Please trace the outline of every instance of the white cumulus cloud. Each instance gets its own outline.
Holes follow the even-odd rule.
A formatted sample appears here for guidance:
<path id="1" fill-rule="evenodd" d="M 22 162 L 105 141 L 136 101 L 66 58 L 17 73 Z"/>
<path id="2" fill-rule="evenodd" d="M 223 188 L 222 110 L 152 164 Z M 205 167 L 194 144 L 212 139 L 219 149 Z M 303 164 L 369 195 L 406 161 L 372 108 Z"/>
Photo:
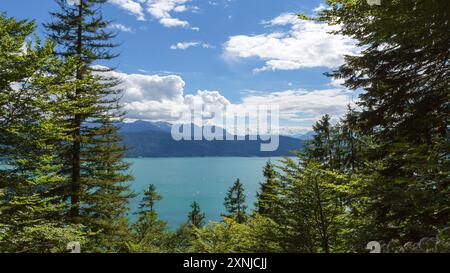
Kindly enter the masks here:
<path id="1" fill-rule="evenodd" d="M 199 43 L 197 42 L 178 42 L 180 43 L 172 44 L 170 48 L 174 50 L 179 49 L 183 50 L 187 49 L 191 47 L 195 47 L 199 45 Z"/>
<path id="2" fill-rule="evenodd" d="M 134 31 L 131 27 L 123 25 L 124 24 L 117 23 L 113 23 L 109 25 L 110 28 L 119 30 L 125 32 L 133 33 Z"/>
<path id="3" fill-rule="evenodd" d="M 200 46 L 203 48 L 214 48 L 214 46 L 208 43 L 200 42 L 179 42 L 175 44 L 173 44 L 169 47 L 173 50 L 185 50 L 192 47 L 196 47 Z"/>
<path id="4" fill-rule="evenodd" d="M 354 103 L 355 94 L 341 87 L 331 87 L 327 89 L 315 90 L 293 89 L 275 92 L 265 92 L 247 93 L 240 101 L 232 102 L 217 90 L 199 90 L 192 94 L 185 94 L 186 83 L 179 75 L 159 75 L 129 74 L 121 72 L 107 72 L 121 81 L 120 89 L 124 90 L 122 102 L 127 113 L 126 118 L 131 119 L 139 119 L 155 121 L 178 122 L 189 122 L 184 115 L 180 120 L 180 113 L 188 113 L 194 105 L 203 105 L 205 112 L 214 112 L 226 106 L 236 109 L 246 110 L 254 106 L 269 105 L 275 105 L 279 107 L 280 125 L 280 131 L 284 134 L 295 134 L 311 130 L 311 125 L 325 114 L 329 114 L 336 119 L 346 113 L 348 105 Z M 222 118 L 218 116 L 207 121 L 209 125 L 215 124 Z"/>
<path id="5" fill-rule="evenodd" d="M 145 21 L 145 18 L 144 11 L 139 1 L 133 0 L 109 0 L 109 2 L 123 9 L 133 15 L 137 17 L 137 19 L 141 21 Z"/>
<path id="6" fill-rule="evenodd" d="M 189 6 L 186 4 L 192 0 L 148 0 L 146 9 L 149 14 L 154 18 L 158 20 L 163 26 L 168 27 L 184 27 L 186 28 L 190 26 L 188 21 L 176 18 L 171 14 L 175 13 L 179 13 L 184 12 L 190 10 L 196 11 L 198 8 L 194 6 Z M 197 30 L 196 26 L 193 30 Z"/>
<path id="7" fill-rule="evenodd" d="M 269 21 L 262 22 L 269 28 L 276 27 L 288 27 L 288 30 L 279 30 L 257 35 L 239 35 L 230 37 L 224 46 L 224 57 L 232 59 L 259 58 L 265 62 L 265 66 L 255 69 L 255 72 L 265 71 L 286 70 L 295 70 L 303 68 L 324 67 L 334 68 L 344 63 L 344 55 L 351 55 L 359 53 L 355 41 L 348 37 L 340 35 L 334 35 L 329 32 L 337 30 L 340 26 L 331 26 L 325 23 L 299 19 L 295 14 L 285 13 Z"/>

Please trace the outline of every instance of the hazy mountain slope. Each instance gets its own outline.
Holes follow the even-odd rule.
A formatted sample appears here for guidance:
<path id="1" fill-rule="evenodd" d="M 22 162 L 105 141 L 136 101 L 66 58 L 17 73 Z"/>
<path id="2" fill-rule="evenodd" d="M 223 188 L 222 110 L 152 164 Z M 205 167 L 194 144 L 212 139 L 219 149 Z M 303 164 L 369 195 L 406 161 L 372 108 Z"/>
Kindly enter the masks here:
<path id="1" fill-rule="evenodd" d="M 243 141 L 209 141 L 205 140 L 197 141 L 174 141 L 170 132 L 170 125 L 164 124 L 157 124 L 149 122 L 137 121 L 139 122 L 122 124 L 121 135 L 124 143 L 128 148 L 127 157 L 173 157 L 216 156 L 279 156 L 290 155 L 290 151 L 301 148 L 301 140 L 285 136 L 280 136 L 280 144 L 278 150 L 271 152 L 260 152 L 260 146 L 263 141 L 251 141 L 247 140 Z"/>

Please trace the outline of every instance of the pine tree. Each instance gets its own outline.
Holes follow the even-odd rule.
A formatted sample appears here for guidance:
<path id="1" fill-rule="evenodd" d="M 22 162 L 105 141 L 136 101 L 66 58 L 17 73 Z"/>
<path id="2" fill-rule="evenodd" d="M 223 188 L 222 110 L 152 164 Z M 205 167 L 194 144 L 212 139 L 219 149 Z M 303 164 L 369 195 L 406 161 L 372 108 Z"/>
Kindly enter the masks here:
<path id="1" fill-rule="evenodd" d="M 188 215 L 188 221 L 190 225 L 197 228 L 201 228 L 205 223 L 204 218 L 205 220 L 205 214 L 201 212 L 201 211 L 200 207 L 198 203 L 194 201 L 191 205 L 191 210 Z"/>
<path id="2" fill-rule="evenodd" d="M 308 158 L 313 159 L 318 162 L 321 162 L 324 166 L 331 167 L 333 162 L 332 154 L 333 144 L 331 140 L 333 132 L 332 131 L 332 127 L 330 123 L 330 116 L 326 113 L 313 127 L 314 133 L 315 133 L 313 138 L 310 142 L 308 148 L 306 149 L 308 153 Z"/>
<path id="3" fill-rule="evenodd" d="M 144 196 L 139 206 L 139 214 L 144 214 L 148 212 L 150 213 L 154 212 L 154 207 L 156 203 L 157 202 L 161 200 L 162 200 L 162 196 L 156 191 L 156 187 L 154 184 L 150 184 L 147 190 L 144 191 Z"/>
<path id="4" fill-rule="evenodd" d="M 82 82 L 70 81 L 71 75 L 76 68 L 75 64 L 69 58 L 65 64 L 53 57 L 53 44 L 48 41 L 42 44 L 37 37 L 34 42 L 27 42 L 35 28 L 34 22 L 17 21 L 0 13 L 0 107 L 0 239 L 0 252 L 52 252 L 63 251 L 67 243 L 72 240 L 83 241 L 83 233 L 80 226 L 65 225 L 63 219 L 66 208 L 64 201 L 58 193 L 58 189 L 65 184 L 66 178 L 60 175 L 61 164 L 58 160 L 57 153 L 61 143 L 66 140 L 65 121 L 61 117 L 61 110 L 68 106 L 64 94 Z"/>
<path id="5" fill-rule="evenodd" d="M 260 189 L 258 193 L 257 192 L 256 212 L 263 216 L 266 216 L 272 219 L 275 219 L 280 216 L 280 207 L 281 197 L 283 186 L 277 178 L 277 173 L 275 172 L 273 164 L 269 162 L 267 162 L 264 168 L 263 173 L 265 180 L 264 182 L 260 183 Z"/>
<path id="6" fill-rule="evenodd" d="M 362 135 L 358 127 L 358 112 L 348 106 L 348 111 L 342 119 L 335 129 L 335 135 L 334 137 L 338 147 L 340 147 L 339 151 L 335 152 L 338 154 L 340 165 L 338 169 L 346 173 L 354 173 L 364 167 L 364 152 L 366 147 L 370 145 L 371 142 L 370 137 L 366 137 Z"/>
<path id="7" fill-rule="evenodd" d="M 450 42 L 449 24 L 450 11 L 447 0 L 383 1 L 382 5 L 370 7 L 365 1 L 330 0 L 331 9 L 324 10 L 320 19 L 343 26 L 338 32 L 356 39 L 365 50 L 359 55 L 346 57 L 346 63 L 330 75 L 346 80 L 345 85 L 352 89 L 364 89 L 358 104 L 361 109 L 357 123 L 361 133 L 373 140 L 372 145 L 365 151 L 368 169 L 363 172 L 371 173 L 365 181 L 360 195 L 368 199 L 366 213 L 370 221 L 371 236 L 380 240 L 398 239 L 402 242 L 416 241 L 423 237 L 433 235 L 439 229 L 448 225 L 450 217 L 448 188 L 449 152 L 449 118 L 448 103 L 450 99 L 449 84 L 450 80 Z"/>
<path id="8" fill-rule="evenodd" d="M 68 118 L 69 124 L 67 128 L 70 133 L 70 137 L 61 153 L 61 160 L 65 163 L 64 173 L 71 181 L 64 191 L 70 201 L 70 209 L 67 216 L 70 223 L 80 223 L 86 226 L 97 235 L 93 237 L 90 247 L 95 251 L 122 251 L 125 245 L 124 238 L 127 232 L 126 216 L 128 199 L 132 196 L 127 182 L 132 178 L 126 174 L 129 165 L 123 160 L 125 149 L 121 144 L 116 124 L 122 119 L 124 113 L 120 111 L 119 96 L 121 91 L 117 87 L 118 81 L 109 75 L 110 69 L 97 65 L 98 61 L 111 59 L 117 56 L 109 51 L 116 46 L 112 41 L 115 34 L 106 30 L 109 22 L 104 20 L 101 13 L 101 7 L 107 0 L 81 0 L 71 4 L 63 0 L 58 1 L 61 12 L 51 12 L 54 21 L 45 25 L 49 32 L 49 36 L 59 45 L 55 53 L 65 58 L 72 56 L 77 60 L 77 69 L 73 76 L 75 80 L 94 79 L 87 84 L 81 85 L 65 95 L 71 100 L 73 108 L 68 109 L 65 114 Z"/>
<path id="9" fill-rule="evenodd" d="M 246 212 L 247 206 L 245 205 L 246 199 L 243 185 L 238 178 L 233 185 L 228 191 L 225 200 L 224 205 L 228 214 L 225 216 L 235 219 L 239 223 L 244 223 L 247 217 Z"/>
<path id="10" fill-rule="evenodd" d="M 132 252 L 164 252 L 167 247 L 167 243 L 169 235 L 166 230 L 168 226 L 166 222 L 158 219 L 158 214 L 155 208 L 155 204 L 163 198 L 157 193 L 156 188 L 153 184 L 150 184 L 147 190 L 144 191 L 144 196 L 140 203 L 138 213 L 137 211 L 138 218 L 133 226 L 133 237 L 129 247 Z"/>
<path id="11" fill-rule="evenodd" d="M 279 230 L 276 234 L 281 234 L 280 245 L 286 252 L 329 252 L 346 250 L 353 237 L 348 236 L 354 200 L 349 188 L 355 181 L 351 165 L 347 162 L 349 158 L 356 157 L 357 143 L 353 136 L 349 139 L 347 129 L 342 125 L 348 122 L 344 120 L 333 126 L 330 123 L 331 116 L 326 115 L 313 126 L 315 138 L 307 144 L 303 151 L 295 151 L 296 159 L 287 158 L 283 160 L 276 178 L 282 182 L 283 187 L 278 202 L 281 206 L 277 213 L 278 217 L 274 218 Z M 352 221 L 352 225 L 357 223 Z M 354 143 L 353 147 L 350 143 Z"/>
<path id="12" fill-rule="evenodd" d="M 286 158 L 281 166 L 280 179 L 286 182 L 286 187 L 285 192 L 282 198 L 282 215 L 277 222 L 280 230 L 276 233 L 281 234 L 280 243 L 281 247 L 287 252 L 322 252 L 343 251 L 343 245 L 340 236 L 345 230 L 345 224 L 348 213 L 342 201 L 342 196 L 347 196 L 348 186 L 339 182 L 342 177 L 337 173 L 323 168 L 322 164 L 311 160 L 307 160 L 299 154 L 300 157 L 296 160 L 290 158 Z"/>

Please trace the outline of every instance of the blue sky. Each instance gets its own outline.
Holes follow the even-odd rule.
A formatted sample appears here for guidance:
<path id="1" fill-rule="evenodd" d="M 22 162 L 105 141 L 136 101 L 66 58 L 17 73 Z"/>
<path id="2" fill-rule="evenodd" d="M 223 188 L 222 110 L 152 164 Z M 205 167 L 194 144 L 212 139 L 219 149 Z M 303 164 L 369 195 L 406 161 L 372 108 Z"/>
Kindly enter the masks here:
<path id="1" fill-rule="evenodd" d="M 113 27 L 119 32 L 117 39 L 121 44 L 121 56 L 109 64 L 117 67 L 116 76 L 122 79 L 125 91 L 124 103 L 130 119 L 140 119 L 170 121 L 170 109 L 182 109 L 194 101 L 200 101 L 209 104 L 231 104 L 243 107 L 255 104 L 280 104 L 282 132 L 286 134 L 302 133 L 310 130 L 311 124 L 326 112 L 337 118 L 345 112 L 347 104 L 355 101 L 358 95 L 339 86 L 339 82 L 322 75 L 343 63 L 343 55 L 357 52 L 355 44 L 350 38 L 326 34 L 332 27 L 323 24 L 298 20 L 293 13 L 314 14 L 314 10 L 320 9 L 323 1 L 319 0 L 110 0 L 103 8 L 103 16 L 114 21 Z M 56 10 L 55 0 L 1 0 L 0 10 L 19 19 L 35 19 L 39 26 L 38 34 L 45 34 L 42 23 L 50 21 L 49 11 Z"/>

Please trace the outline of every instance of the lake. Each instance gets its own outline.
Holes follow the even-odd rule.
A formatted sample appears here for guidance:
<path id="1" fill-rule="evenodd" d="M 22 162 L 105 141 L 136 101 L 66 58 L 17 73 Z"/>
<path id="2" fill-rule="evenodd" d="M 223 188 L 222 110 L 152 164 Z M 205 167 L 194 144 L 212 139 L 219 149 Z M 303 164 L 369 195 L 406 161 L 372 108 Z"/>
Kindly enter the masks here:
<path id="1" fill-rule="evenodd" d="M 187 215 L 190 210 L 190 206 L 193 201 L 198 202 L 208 221 L 212 220 L 217 221 L 221 219 L 220 215 L 225 212 L 223 204 L 226 191 L 238 177 L 245 187 L 249 211 L 253 206 L 256 198 L 256 192 L 259 188 L 259 184 L 263 179 L 262 169 L 268 160 L 274 163 L 283 158 L 277 157 L 270 158 L 264 157 L 192 157 L 188 158 L 139 158 L 127 159 L 131 164 L 131 173 L 135 179 L 130 188 L 140 195 L 129 202 L 132 213 L 136 211 L 144 190 L 151 184 L 155 184 L 158 192 L 164 197 L 156 206 L 160 219 L 167 221 L 171 228 L 175 228 L 187 220 Z"/>

